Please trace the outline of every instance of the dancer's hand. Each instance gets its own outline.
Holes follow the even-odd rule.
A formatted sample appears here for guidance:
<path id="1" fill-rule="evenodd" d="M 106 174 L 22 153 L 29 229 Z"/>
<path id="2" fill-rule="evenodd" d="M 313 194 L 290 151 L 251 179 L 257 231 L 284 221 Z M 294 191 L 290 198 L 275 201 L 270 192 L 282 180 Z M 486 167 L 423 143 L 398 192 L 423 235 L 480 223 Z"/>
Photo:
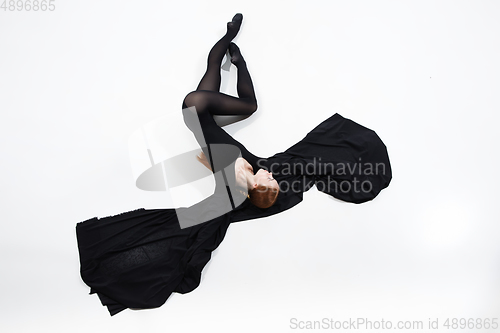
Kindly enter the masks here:
<path id="1" fill-rule="evenodd" d="M 201 163 L 211 171 L 212 171 L 210 164 L 207 159 L 203 151 L 202 150 L 200 154 L 196 156 L 197 160 Z"/>

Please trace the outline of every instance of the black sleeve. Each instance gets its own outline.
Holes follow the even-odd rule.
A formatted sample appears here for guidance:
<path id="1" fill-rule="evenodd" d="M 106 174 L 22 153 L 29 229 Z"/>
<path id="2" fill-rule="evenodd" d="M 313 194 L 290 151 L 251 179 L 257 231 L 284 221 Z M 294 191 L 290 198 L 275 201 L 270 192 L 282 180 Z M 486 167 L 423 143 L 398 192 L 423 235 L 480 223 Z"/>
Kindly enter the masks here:
<path id="1" fill-rule="evenodd" d="M 240 142 L 236 140 L 218 125 L 213 118 L 213 116 L 206 112 L 196 113 L 189 109 L 191 108 L 185 108 L 183 111 L 184 120 L 187 126 L 193 133 L 198 143 L 204 152 L 206 156 L 209 156 L 207 148 L 206 148 L 208 144 L 228 144 L 236 147 L 241 151 L 241 156 L 251 164 L 255 172 L 260 168 L 258 162 L 261 158 L 248 151 Z"/>

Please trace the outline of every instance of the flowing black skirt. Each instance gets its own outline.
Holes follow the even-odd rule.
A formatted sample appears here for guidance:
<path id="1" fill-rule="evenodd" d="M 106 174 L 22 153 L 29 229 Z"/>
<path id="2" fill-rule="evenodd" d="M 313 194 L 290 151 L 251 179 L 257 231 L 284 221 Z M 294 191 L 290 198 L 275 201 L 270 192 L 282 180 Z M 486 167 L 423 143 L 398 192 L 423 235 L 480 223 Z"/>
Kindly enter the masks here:
<path id="1" fill-rule="evenodd" d="M 93 218 L 77 224 L 76 229 L 81 268 L 80 273 L 84 282 L 91 287 L 90 294 L 97 293 L 103 305 L 107 306 L 111 316 L 127 308 L 153 308 L 161 306 L 173 292 L 184 293 L 190 292 L 199 285 L 202 270 L 211 257 L 211 252 L 216 249 L 224 237 L 230 222 L 230 214 L 226 214 L 210 221 L 184 229 L 180 228 L 176 210 L 172 209 L 140 209 L 104 218 Z"/>
<path id="2" fill-rule="evenodd" d="M 207 121 L 203 128 L 209 143 L 230 144 L 239 148 L 244 158 L 255 164 L 254 171 L 261 167 L 269 168 L 280 185 L 280 192 L 274 205 L 266 209 L 257 208 L 247 200 L 237 207 L 209 221 L 186 228 L 180 228 L 178 215 L 188 211 L 193 207 L 176 209 L 139 209 L 103 218 L 93 218 L 77 224 L 76 231 L 81 268 L 81 278 L 91 288 L 90 293 L 96 293 L 112 315 L 128 308 L 153 308 L 161 306 L 173 292 L 186 293 L 195 289 L 199 284 L 203 268 L 211 258 L 211 254 L 221 243 L 231 222 L 243 221 L 277 214 L 294 206 L 302 201 L 303 193 L 316 184 L 320 191 L 347 202 L 360 203 L 372 200 L 380 191 L 388 186 L 392 178 L 392 172 L 386 147 L 375 132 L 335 113 L 311 131 L 300 141 L 282 153 L 278 153 L 266 159 L 259 158 L 249 152 L 214 123 Z M 216 185 L 215 194 L 204 200 L 210 208 L 212 203 L 220 204 L 220 197 L 225 191 L 225 187 Z M 332 186 L 340 183 L 345 188 Z M 291 185 L 285 191 L 284 184 Z M 207 130 L 211 125 L 214 130 Z"/>

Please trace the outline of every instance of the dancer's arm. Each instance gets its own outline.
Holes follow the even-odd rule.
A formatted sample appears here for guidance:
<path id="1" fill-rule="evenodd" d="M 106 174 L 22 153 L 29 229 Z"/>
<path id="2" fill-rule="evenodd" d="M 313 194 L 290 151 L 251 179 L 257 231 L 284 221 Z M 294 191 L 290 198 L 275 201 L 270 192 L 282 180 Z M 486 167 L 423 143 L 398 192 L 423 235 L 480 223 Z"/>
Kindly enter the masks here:
<path id="1" fill-rule="evenodd" d="M 196 157 L 198 161 L 211 171 L 213 171 L 206 157 L 206 156 L 202 150 L 201 153 L 198 155 Z"/>

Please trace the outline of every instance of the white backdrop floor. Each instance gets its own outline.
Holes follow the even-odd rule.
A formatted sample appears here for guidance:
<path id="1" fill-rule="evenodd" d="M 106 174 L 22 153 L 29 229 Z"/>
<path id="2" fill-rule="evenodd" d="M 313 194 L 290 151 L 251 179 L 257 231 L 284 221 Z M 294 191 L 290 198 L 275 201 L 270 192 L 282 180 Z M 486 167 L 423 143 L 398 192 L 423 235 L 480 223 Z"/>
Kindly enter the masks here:
<path id="1" fill-rule="evenodd" d="M 500 60 L 499 29 L 500 3 L 489 1 L 252 1 L 175 1 L 103 1 L 66 2 L 55 0 L 55 11 L 12 10 L 8 5 L 0 10 L 0 77 L 2 204 L 3 217 L 0 227 L 1 332 L 285 332 L 306 330 L 315 320 L 324 324 L 317 330 L 329 330 L 325 323 L 363 319 L 375 323 L 390 321 L 394 328 L 400 321 L 423 322 L 421 331 L 446 332 L 445 319 L 500 318 L 500 267 L 498 171 Z M 258 156 L 270 156 L 300 140 L 313 127 L 336 112 L 376 131 L 388 148 L 393 170 L 393 182 L 373 201 L 360 205 L 343 203 L 313 189 L 305 194 L 303 203 L 277 216 L 233 224 L 203 273 L 201 287 L 186 295 L 175 294 L 159 309 L 140 311 L 126 310 L 112 318 L 80 278 L 75 223 L 139 208 L 173 208 L 171 192 L 143 191 L 135 187 L 134 168 L 128 144 L 132 134 L 143 125 L 180 110 L 184 95 L 195 89 L 205 69 L 207 52 L 225 31 L 226 23 L 239 11 L 245 20 L 236 41 L 249 65 L 260 109 L 250 118 L 223 128 Z M 224 73 L 223 91 L 235 95 L 235 67 Z M 164 130 L 181 130 L 185 124 L 178 123 Z M 429 323 L 438 320 L 439 327 L 429 331 Z M 478 332 L 477 325 L 459 331 Z"/>

